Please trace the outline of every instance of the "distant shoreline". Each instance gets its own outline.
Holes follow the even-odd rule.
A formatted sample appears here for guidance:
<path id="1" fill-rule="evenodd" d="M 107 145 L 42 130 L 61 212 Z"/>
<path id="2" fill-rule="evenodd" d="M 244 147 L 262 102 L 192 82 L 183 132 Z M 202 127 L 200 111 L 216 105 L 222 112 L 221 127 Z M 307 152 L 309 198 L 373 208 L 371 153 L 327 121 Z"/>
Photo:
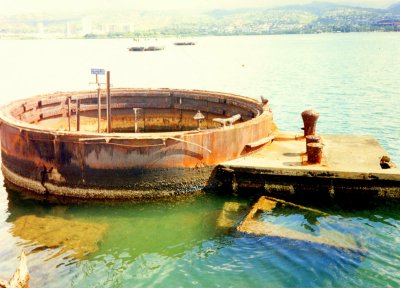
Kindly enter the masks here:
<path id="1" fill-rule="evenodd" d="M 206 35 L 192 35 L 183 37 L 179 35 L 169 35 L 151 36 L 135 37 L 129 36 L 115 37 L 101 36 L 89 38 L 87 37 L 40 37 L 18 36 L 14 36 L 0 35 L 0 41 L 3 40 L 100 40 L 133 39 L 135 38 L 140 40 L 151 39 L 161 39 L 184 38 L 192 38 L 215 37 L 224 37 L 247 36 L 271 36 L 294 35 L 308 35 L 331 34 L 355 34 L 378 33 L 386 33 L 384 34 L 393 33 L 400 33 L 400 31 L 384 31 L 378 30 L 376 31 L 359 31 L 343 32 L 339 31 L 335 32 L 334 31 L 326 32 L 302 33 L 280 33 L 258 34 L 238 34 L 230 35 L 232 34 L 220 35 L 212 35 L 214 34 Z"/>
<path id="2" fill-rule="evenodd" d="M 209 9 L 180 10 L 176 11 L 159 9 L 140 10 L 140 5 L 134 5 L 125 9 L 102 9 L 98 10 L 88 9 L 84 11 L 69 13 L 65 11 L 51 11 L 44 9 L 43 13 L 0 13 L 0 39 L 90 39 L 151 38 L 182 37 L 223 36 L 266 35 L 306 34 L 331 33 L 374 32 L 383 32 L 400 31 L 400 2 L 393 1 L 392 5 L 378 8 L 365 7 L 348 3 L 329 3 L 321 0 L 303 4 L 267 6 L 234 8 L 233 2 L 225 8 L 215 9 L 215 5 L 209 6 Z"/>

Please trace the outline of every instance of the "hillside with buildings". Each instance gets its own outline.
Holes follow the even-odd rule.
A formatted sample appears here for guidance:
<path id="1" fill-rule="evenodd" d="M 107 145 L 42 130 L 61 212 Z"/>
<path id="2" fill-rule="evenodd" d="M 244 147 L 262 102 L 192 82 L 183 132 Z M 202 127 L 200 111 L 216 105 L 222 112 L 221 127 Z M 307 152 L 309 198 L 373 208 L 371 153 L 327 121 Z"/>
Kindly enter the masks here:
<path id="1" fill-rule="evenodd" d="M 305 5 L 296 5 L 273 8 L 259 9 L 261 8 L 225 10 L 177 12 L 171 11 L 166 12 L 158 11 L 92 11 L 84 13 L 75 13 L 64 14 L 60 13 L 46 14 L 23 14 L 8 16 L 0 16 L 0 38 L 104 38 L 137 37 L 190 36 L 217 35 L 252 35 L 302 33 L 349 32 L 380 31 L 400 31 L 400 3 L 392 5 L 386 9 L 376 9 L 326 3 L 312 3 Z"/>

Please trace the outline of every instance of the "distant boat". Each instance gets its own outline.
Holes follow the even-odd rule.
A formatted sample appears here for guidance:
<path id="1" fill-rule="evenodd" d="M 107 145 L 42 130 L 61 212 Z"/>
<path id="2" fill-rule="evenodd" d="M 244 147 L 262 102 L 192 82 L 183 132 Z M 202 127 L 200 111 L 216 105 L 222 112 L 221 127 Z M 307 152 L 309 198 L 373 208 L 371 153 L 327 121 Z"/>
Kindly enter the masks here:
<path id="1" fill-rule="evenodd" d="M 129 51 L 155 51 L 164 50 L 164 47 L 162 46 L 136 46 L 128 48 Z"/>
<path id="2" fill-rule="evenodd" d="M 130 51 L 144 51 L 145 47 L 131 47 L 127 49 Z"/>
<path id="3" fill-rule="evenodd" d="M 145 47 L 144 51 L 155 51 L 164 50 L 164 47 L 162 46 L 147 46 L 149 47 Z"/>
<path id="4" fill-rule="evenodd" d="M 184 46 L 195 45 L 195 42 L 175 42 L 174 45 L 180 46 Z"/>

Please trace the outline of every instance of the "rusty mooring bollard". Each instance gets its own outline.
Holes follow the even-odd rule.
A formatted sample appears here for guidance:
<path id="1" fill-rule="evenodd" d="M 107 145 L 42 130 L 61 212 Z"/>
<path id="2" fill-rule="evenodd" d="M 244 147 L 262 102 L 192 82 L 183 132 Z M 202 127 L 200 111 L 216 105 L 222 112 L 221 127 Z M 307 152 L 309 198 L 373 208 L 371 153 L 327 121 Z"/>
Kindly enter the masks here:
<path id="1" fill-rule="evenodd" d="M 306 136 L 306 144 L 313 143 L 320 143 L 321 141 L 321 137 L 316 135 L 310 135 Z"/>
<path id="2" fill-rule="evenodd" d="M 301 113 L 304 125 L 304 136 L 313 135 L 315 135 L 316 127 L 316 123 L 319 117 L 319 113 L 317 111 L 313 110 L 306 110 Z"/>
<path id="3" fill-rule="evenodd" d="M 307 144 L 307 162 L 310 164 L 317 164 L 321 163 L 322 157 L 322 151 L 323 145 L 320 143 L 311 143 Z"/>

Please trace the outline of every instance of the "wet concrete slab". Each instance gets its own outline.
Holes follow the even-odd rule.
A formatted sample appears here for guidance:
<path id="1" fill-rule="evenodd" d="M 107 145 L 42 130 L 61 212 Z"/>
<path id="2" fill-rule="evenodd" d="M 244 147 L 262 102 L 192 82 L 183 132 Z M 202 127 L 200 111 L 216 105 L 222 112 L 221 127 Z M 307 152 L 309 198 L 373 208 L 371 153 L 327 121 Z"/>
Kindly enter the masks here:
<path id="1" fill-rule="evenodd" d="M 251 155 L 222 163 L 219 167 L 219 177 L 225 185 L 231 180 L 234 190 L 238 187 L 263 188 L 269 192 L 275 192 L 293 194 L 300 190 L 323 190 L 328 195 L 334 197 L 335 193 L 352 192 L 360 193 L 367 192 L 373 197 L 394 198 L 400 198 L 400 170 L 397 166 L 389 169 L 382 169 L 380 163 L 383 156 L 390 156 L 372 136 L 345 135 L 320 135 L 323 143 L 323 156 L 320 164 L 308 164 L 306 152 L 306 140 L 300 134 L 288 133 L 280 133 L 275 136 L 274 141 Z"/>

